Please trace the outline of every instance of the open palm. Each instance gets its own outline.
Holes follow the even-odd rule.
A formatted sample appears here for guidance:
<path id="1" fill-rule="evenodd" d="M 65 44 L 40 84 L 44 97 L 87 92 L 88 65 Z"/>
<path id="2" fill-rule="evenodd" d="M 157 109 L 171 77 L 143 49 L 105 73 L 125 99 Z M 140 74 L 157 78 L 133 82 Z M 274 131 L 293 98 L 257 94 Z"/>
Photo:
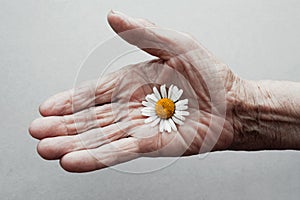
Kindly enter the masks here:
<path id="1" fill-rule="evenodd" d="M 213 150 L 227 149 L 231 145 L 233 134 L 233 127 L 231 118 L 230 103 L 231 90 L 238 79 L 226 66 L 218 61 L 204 48 L 188 35 L 171 31 L 163 31 L 146 20 L 130 18 L 120 13 L 110 13 L 108 19 L 111 26 L 122 38 L 154 56 L 158 57 L 158 59 L 125 67 L 118 71 L 101 78 L 99 81 L 86 83 L 77 88 L 58 94 L 50 98 L 40 106 L 40 112 L 44 117 L 34 120 L 30 127 L 30 132 L 32 136 L 41 140 L 38 146 L 38 151 L 41 156 L 47 159 L 60 159 L 62 167 L 69 171 L 80 172 L 96 170 L 134 159 L 141 156 L 174 156 L 191 155 Z M 178 131 L 160 133 L 157 126 L 153 127 L 144 123 L 145 117 L 141 114 L 142 102 L 148 94 L 152 93 L 152 89 L 163 84 L 169 86 L 173 84 L 184 90 L 183 98 L 189 100 L 189 115 L 181 126 L 177 126 Z"/>

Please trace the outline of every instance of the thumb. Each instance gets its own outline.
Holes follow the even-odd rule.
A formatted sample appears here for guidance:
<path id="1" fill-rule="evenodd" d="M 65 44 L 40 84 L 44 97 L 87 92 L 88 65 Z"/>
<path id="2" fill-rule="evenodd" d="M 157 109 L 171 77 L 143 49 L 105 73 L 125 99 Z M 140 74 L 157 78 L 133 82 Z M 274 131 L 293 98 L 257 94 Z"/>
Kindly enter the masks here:
<path id="1" fill-rule="evenodd" d="M 121 37 L 128 42 L 136 46 L 150 54 L 165 60 L 169 59 L 180 54 L 183 54 L 189 51 L 199 48 L 199 44 L 193 39 L 189 35 L 175 31 L 160 28 L 154 24 L 144 19 L 138 19 L 127 16 L 120 12 L 115 11 L 111 11 L 108 15 L 108 21 L 113 30 Z"/>

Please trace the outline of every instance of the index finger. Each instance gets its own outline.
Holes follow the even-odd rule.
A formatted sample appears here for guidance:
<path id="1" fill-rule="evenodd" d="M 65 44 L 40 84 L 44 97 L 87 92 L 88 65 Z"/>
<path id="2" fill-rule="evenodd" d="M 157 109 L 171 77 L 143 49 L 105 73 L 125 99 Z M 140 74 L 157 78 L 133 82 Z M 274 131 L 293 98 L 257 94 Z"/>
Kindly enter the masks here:
<path id="1" fill-rule="evenodd" d="M 102 78 L 98 81 L 89 81 L 82 84 L 76 88 L 65 91 L 57 94 L 51 97 L 41 104 L 39 108 L 40 114 L 43 116 L 59 116 L 71 114 L 93 106 L 101 104 L 110 103 L 112 94 L 114 89 L 123 70 L 119 70 L 121 71 L 114 72 Z"/>

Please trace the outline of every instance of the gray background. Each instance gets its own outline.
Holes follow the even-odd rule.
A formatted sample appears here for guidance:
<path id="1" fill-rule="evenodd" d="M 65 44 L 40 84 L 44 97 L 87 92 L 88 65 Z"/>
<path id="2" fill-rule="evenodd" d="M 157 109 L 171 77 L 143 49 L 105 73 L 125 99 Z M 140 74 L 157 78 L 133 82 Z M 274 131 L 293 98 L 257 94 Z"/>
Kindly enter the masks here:
<path id="1" fill-rule="evenodd" d="M 38 0 L 0 0 L 0 77 L 1 91 L 0 106 L 1 110 L 0 159 L 0 199 L 30 199 L 34 200 L 67 199 L 214 199 L 300 199 L 300 153 L 295 151 L 237 152 L 221 152 L 210 154 L 201 160 L 197 156 L 181 159 L 165 169 L 151 173 L 139 175 L 122 173 L 109 169 L 83 174 L 74 174 L 63 171 L 57 161 L 45 161 L 38 156 L 35 147 L 38 142 L 29 136 L 27 128 L 32 120 L 39 116 L 37 110 L 39 104 L 49 96 L 58 92 L 72 87 L 74 82 L 79 65 L 95 45 L 114 35 L 106 21 L 106 13 L 113 8 L 134 16 L 148 18 L 161 26 L 190 33 L 242 77 L 249 79 L 271 79 L 300 81 L 300 61 L 299 57 L 300 31 L 300 0 L 270 0 L 266 1 L 258 0 L 247 1 L 243 0 L 181 1 L 122 1 Z M 152 159 L 152 164 L 159 163 L 161 159 Z"/>

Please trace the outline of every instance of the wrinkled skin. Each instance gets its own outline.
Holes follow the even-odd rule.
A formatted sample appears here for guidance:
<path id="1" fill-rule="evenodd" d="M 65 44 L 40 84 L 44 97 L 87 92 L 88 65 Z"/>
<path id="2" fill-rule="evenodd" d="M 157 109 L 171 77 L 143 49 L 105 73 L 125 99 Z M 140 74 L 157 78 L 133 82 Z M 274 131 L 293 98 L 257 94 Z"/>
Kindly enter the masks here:
<path id="1" fill-rule="evenodd" d="M 108 20 L 112 28 L 124 39 L 130 43 L 139 47 L 148 53 L 157 57 L 158 59 L 125 67 L 102 78 L 98 82 L 92 81 L 81 85 L 77 88 L 57 94 L 45 101 L 40 107 L 40 112 L 43 117 L 33 121 L 29 129 L 32 136 L 40 140 L 38 147 L 38 152 L 44 159 L 60 159 L 61 166 L 67 171 L 78 172 L 92 171 L 128 161 L 143 156 L 172 156 L 193 155 L 212 150 L 214 151 L 228 149 L 232 142 L 234 130 L 231 113 L 231 96 L 233 85 L 239 80 L 227 67 L 216 59 L 205 49 L 191 37 L 185 34 L 174 32 L 168 35 L 153 24 L 145 20 L 131 18 L 120 13 L 111 12 L 108 16 Z M 159 133 L 158 127 L 151 127 L 143 122 L 145 117 L 141 115 L 142 102 L 147 94 L 152 93 L 152 88 L 163 84 L 175 84 L 184 91 L 182 99 L 185 98 L 189 99 L 189 109 L 190 115 L 186 117 L 184 124 L 178 127 L 178 132 L 166 133 Z M 125 31 L 139 29 L 129 34 L 121 34 Z"/>

